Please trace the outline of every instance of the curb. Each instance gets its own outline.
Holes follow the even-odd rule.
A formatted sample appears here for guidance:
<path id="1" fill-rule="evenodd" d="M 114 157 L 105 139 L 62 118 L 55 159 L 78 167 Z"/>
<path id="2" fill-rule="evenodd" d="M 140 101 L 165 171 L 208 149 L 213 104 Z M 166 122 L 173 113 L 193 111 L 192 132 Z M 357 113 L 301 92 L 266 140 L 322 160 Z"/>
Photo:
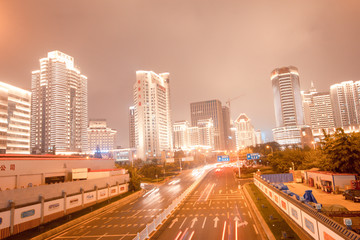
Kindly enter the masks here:
<path id="1" fill-rule="evenodd" d="M 40 240 L 45 239 L 54 235 L 61 232 L 70 227 L 74 227 L 85 220 L 89 220 L 89 218 L 94 217 L 94 216 L 102 213 L 116 206 L 116 207 L 120 207 L 138 198 L 143 194 L 144 190 L 140 190 L 139 192 L 136 192 L 130 195 L 120 199 L 117 201 L 105 206 L 90 213 L 84 215 L 57 227 L 32 238 L 30 239 L 33 240 Z"/>
<path id="2" fill-rule="evenodd" d="M 246 199 L 250 204 L 252 209 L 255 214 L 257 219 L 260 223 L 261 227 L 265 233 L 267 238 L 267 239 L 272 240 L 276 240 L 276 239 L 259 211 L 249 195 L 246 188 L 242 187 Z M 243 185 L 247 185 L 249 183 L 247 183 Z M 254 222 L 257 223 L 257 221 Z"/>

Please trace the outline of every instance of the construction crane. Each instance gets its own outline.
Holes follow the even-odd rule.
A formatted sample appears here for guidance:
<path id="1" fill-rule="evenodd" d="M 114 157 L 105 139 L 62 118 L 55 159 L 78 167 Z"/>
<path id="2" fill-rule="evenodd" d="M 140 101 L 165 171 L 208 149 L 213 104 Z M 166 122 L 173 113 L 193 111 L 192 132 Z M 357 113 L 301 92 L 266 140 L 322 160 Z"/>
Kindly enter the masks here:
<path id="1" fill-rule="evenodd" d="M 230 111 L 230 104 L 231 102 L 240 98 L 245 95 L 243 94 L 242 94 L 238 96 L 227 100 L 226 103 L 226 104 L 229 108 Z"/>

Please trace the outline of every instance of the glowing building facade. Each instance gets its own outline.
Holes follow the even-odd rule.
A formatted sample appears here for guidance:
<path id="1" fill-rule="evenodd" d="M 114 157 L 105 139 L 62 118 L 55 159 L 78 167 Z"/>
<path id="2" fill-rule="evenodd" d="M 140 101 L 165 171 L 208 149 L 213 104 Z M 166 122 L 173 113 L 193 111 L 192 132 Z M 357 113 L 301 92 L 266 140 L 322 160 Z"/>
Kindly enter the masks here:
<path id="1" fill-rule="evenodd" d="M 2 82 L 0 82 L 0 154 L 30 154 L 30 108 L 31 94 L 30 92 L 13 86 Z"/>
<path id="2" fill-rule="evenodd" d="M 161 158 L 162 152 L 173 151 L 173 146 L 172 127 L 170 102 L 169 73 L 157 74 L 151 71 L 136 71 L 136 82 L 134 85 L 134 99 L 135 139 L 135 146 L 137 150 L 137 157 L 143 159 L 154 158 Z"/>
<path id="3" fill-rule="evenodd" d="M 246 114 L 242 112 L 234 122 L 234 126 L 236 130 L 235 132 L 236 140 L 236 146 L 237 150 L 246 148 L 247 147 L 252 146 L 256 146 L 257 143 L 256 132 L 250 120 Z"/>
<path id="4" fill-rule="evenodd" d="M 95 119 L 89 121 L 88 133 L 89 141 L 89 151 L 92 153 L 96 152 L 97 148 L 99 148 L 101 152 L 108 152 L 114 149 L 115 143 L 115 138 L 117 131 L 107 127 L 107 123 L 105 119 L 101 119 L 95 120 Z"/>
<path id="5" fill-rule="evenodd" d="M 356 125 L 360 124 L 360 81 L 355 82 L 351 81 L 346 81 L 338 84 L 331 85 L 330 90 L 330 96 L 333 109 L 334 121 L 335 127 L 339 128 L 340 127 L 344 127 Z"/>
<path id="6" fill-rule="evenodd" d="M 274 100 L 274 104 L 276 124 L 276 128 L 273 129 L 274 140 L 278 142 L 281 145 L 301 145 L 301 129 L 304 125 L 304 119 L 299 77 L 298 68 L 291 66 L 287 67 L 278 68 L 272 71 L 271 76 Z"/>
<path id="7" fill-rule="evenodd" d="M 40 70 L 32 71 L 32 77 L 31 90 L 32 94 L 31 101 L 31 152 L 45 153 L 56 151 L 57 153 L 68 152 L 84 152 L 88 151 L 88 132 L 87 134 L 88 121 L 87 79 L 74 64 L 74 58 L 59 51 L 48 52 L 48 57 L 40 59 Z"/>

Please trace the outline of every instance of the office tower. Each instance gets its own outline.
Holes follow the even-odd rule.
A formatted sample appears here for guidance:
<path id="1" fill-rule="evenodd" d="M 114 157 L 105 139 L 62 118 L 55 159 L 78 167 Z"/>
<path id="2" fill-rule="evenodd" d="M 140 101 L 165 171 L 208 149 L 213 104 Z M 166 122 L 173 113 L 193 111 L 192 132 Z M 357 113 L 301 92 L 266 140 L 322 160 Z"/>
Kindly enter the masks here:
<path id="1" fill-rule="evenodd" d="M 277 68 L 271 72 L 271 77 L 274 99 L 274 103 L 276 124 L 276 128 L 273 129 L 274 140 L 278 142 L 281 145 L 300 145 L 301 141 L 301 128 L 304 124 L 304 120 L 301 95 L 300 92 L 300 85 L 298 69 L 295 67 L 292 66 L 288 67 Z"/>
<path id="2" fill-rule="evenodd" d="M 245 113 L 241 113 L 238 117 L 234 122 L 234 126 L 236 130 L 236 146 L 237 150 L 246 148 L 247 147 L 252 146 L 256 146 L 256 136 L 254 128 L 251 123 L 251 121 L 247 116 Z"/>
<path id="3" fill-rule="evenodd" d="M 255 131 L 256 145 L 263 144 L 262 135 L 262 133 L 260 129 L 259 129 Z"/>
<path id="4" fill-rule="evenodd" d="M 174 148 L 177 149 L 187 149 L 189 146 L 189 129 L 188 131 L 189 126 L 189 122 L 187 121 L 177 121 L 173 124 L 174 138 Z"/>
<path id="5" fill-rule="evenodd" d="M 151 71 L 136 71 L 136 82 L 134 86 L 135 126 L 135 143 L 137 150 L 137 156 L 142 159 L 154 158 L 160 158 L 163 151 L 172 151 L 173 147 L 172 138 L 172 126 L 171 117 L 170 98 L 169 77 L 169 73 L 157 74 Z"/>
<path id="6" fill-rule="evenodd" d="M 0 154 L 30 154 L 30 108 L 31 93 L 27 91 L 2 82 L 0 82 Z"/>
<path id="7" fill-rule="evenodd" d="M 360 111 L 360 104 L 359 91 L 360 81 L 355 82 L 351 81 L 347 81 L 337 84 L 331 85 L 330 89 L 330 93 L 331 103 L 333 108 L 333 112 L 334 120 L 335 127 L 344 127 L 349 126 L 356 125 L 360 123 L 359 115 Z"/>
<path id="8" fill-rule="evenodd" d="M 229 107 L 225 106 L 223 106 L 222 109 L 223 122 L 224 130 L 224 139 L 225 149 L 227 150 L 231 150 L 231 145 L 230 140 L 231 142 L 230 118 L 230 111 Z"/>
<path id="9" fill-rule="evenodd" d="M 190 104 L 191 118 L 191 125 L 196 127 L 199 120 L 210 119 L 210 117 L 213 121 L 214 127 L 214 142 L 215 150 L 225 150 L 225 145 L 224 141 L 225 139 L 224 128 L 221 102 L 218 100 L 212 100 L 208 101 L 196 102 Z"/>
<path id="10" fill-rule="evenodd" d="M 74 58 L 59 51 L 48 52 L 47 57 L 40 59 L 40 70 L 32 71 L 32 77 L 31 90 L 32 94 L 31 103 L 31 151 L 44 153 L 56 151 L 57 152 L 84 152 L 88 151 L 88 136 L 87 132 L 88 122 L 87 80 L 87 77 L 81 74 L 79 69 L 74 64 Z"/>
<path id="11" fill-rule="evenodd" d="M 129 108 L 129 147 L 131 148 L 135 148 L 135 108 L 136 107 L 132 106 L 130 107 Z"/>
<path id="12" fill-rule="evenodd" d="M 117 132 L 117 131 L 107 127 L 107 123 L 105 119 L 94 119 L 89 121 L 88 133 L 89 151 L 92 153 L 96 152 L 98 148 L 99 148 L 101 152 L 108 152 L 114 149 L 115 143 L 115 136 Z"/>

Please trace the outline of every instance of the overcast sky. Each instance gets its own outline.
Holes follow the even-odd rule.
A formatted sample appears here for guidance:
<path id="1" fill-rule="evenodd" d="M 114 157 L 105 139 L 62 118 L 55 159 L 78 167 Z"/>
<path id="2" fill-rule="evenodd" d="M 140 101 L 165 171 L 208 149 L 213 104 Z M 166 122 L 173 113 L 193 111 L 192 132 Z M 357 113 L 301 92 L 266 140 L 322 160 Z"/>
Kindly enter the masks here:
<path id="1" fill-rule="evenodd" d="M 242 111 L 250 117 L 255 128 L 265 131 L 270 139 L 271 130 L 275 125 L 273 98 L 269 73 L 276 67 L 293 65 L 299 68 L 301 88 L 307 91 L 312 80 L 319 91 L 328 91 L 331 84 L 347 80 L 360 80 L 360 1 L 356 0 L 255 0 L 100 0 L 96 1 L 86 0 L 0 0 L 0 80 L 29 90 L 31 82 L 31 71 L 39 69 L 39 59 L 46 56 L 48 51 L 59 50 L 75 58 L 75 63 L 88 78 L 89 106 L 89 118 L 106 118 L 110 127 L 118 131 L 120 146 L 128 147 L 128 108 L 132 103 L 132 86 L 135 81 L 135 70 L 152 70 L 158 73 L 170 71 L 173 120 L 190 120 L 190 102 L 218 99 L 224 103 L 230 98 L 242 96 L 231 103 L 231 115 L 234 120 Z"/>

